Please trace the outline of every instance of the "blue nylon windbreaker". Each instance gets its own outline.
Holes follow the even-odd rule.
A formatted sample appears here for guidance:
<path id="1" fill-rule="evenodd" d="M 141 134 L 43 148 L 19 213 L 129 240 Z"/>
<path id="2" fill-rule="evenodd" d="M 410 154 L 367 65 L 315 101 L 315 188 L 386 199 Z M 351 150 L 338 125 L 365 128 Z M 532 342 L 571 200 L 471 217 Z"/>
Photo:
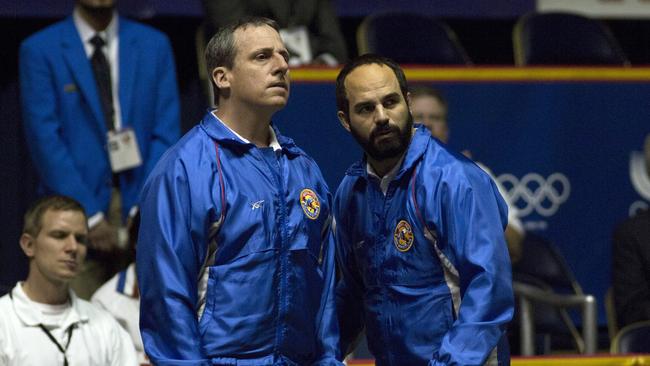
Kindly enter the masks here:
<path id="1" fill-rule="evenodd" d="M 146 353 L 155 365 L 342 365 L 337 359 L 338 332 L 334 299 L 334 243 L 331 231 L 331 196 L 317 165 L 289 139 L 275 132 L 282 149 L 258 148 L 241 140 L 209 112 L 200 124 L 190 131 L 162 157 L 144 187 L 141 200 L 141 225 L 137 249 L 137 270 L 141 293 L 141 331 Z"/>
<path id="2" fill-rule="evenodd" d="M 336 226 L 337 258 L 342 274 L 337 290 L 337 309 L 341 334 L 341 348 L 344 355 L 365 326 L 369 348 L 375 357 L 377 365 L 481 365 L 486 363 L 506 365 L 510 362 L 504 335 L 506 326 L 513 314 L 513 298 L 510 262 L 504 238 L 504 228 L 507 222 L 507 207 L 490 178 L 472 162 L 448 150 L 431 137 L 425 128 L 417 125 L 416 130 L 401 167 L 384 197 L 377 178 L 368 176 L 365 159 L 351 166 L 337 191 L 334 206 Z"/>

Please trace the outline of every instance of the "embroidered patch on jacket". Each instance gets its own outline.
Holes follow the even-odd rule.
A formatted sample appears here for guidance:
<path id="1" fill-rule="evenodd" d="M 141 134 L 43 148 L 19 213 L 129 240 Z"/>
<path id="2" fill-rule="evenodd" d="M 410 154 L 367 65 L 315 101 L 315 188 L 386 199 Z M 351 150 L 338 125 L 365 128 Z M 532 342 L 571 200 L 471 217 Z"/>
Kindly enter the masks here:
<path id="1" fill-rule="evenodd" d="M 315 220 L 318 218 L 320 211 L 320 202 L 316 193 L 309 189 L 303 189 L 300 194 L 300 203 L 303 210 L 306 216 L 310 219 Z"/>
<path id="2" fill-rule="evenodd" d="M 396 247 L 399 251 L 404 252 L 408 251 L 412 246 L 414 241 L 414 237 L 411 225 L 405 220 L 400 220 L 397 225 L 394 232 L 394 243 Z"/>

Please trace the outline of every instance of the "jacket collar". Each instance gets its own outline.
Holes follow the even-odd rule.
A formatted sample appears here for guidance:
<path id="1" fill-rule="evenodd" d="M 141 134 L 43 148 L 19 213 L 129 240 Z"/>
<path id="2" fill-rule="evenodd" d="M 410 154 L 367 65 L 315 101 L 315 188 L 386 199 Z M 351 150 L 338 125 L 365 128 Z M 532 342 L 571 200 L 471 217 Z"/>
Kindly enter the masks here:
<path id="1" fill-rule="evenodd" d="M 213 139 L 222 144 L 228 144 L 243 147 L 250 149 L 255 147 L 254 144 L 245 142 L 232 131 L 217 117 L 211 112 L 214 110 L 208 110 L 201 122 L 201 128 Z M 281 147 L 282 151 L 294 155 L 300 155 L 302 152 L 291 138 L 281 135 L 276 126 L 271 121 L 271 126 L 275 134 L 277 140 Z"/>
<path id="2" fill-rule="evenodd" d="M 416 166 L 419 161 L 424 154 L 431 139 L 430 132 L 423 126 L 419 124 L 414 124 L 415 130 L 405 156 L 395 178 L 397 180 Z M 346 171 L 346 175 L 353 176 L 357 176 L 368 180 L 367 165 L 367 156 L 364 154 L 363 158 L 355 163 Z"/>
<path id="3" fill-rule="evenodd" d="M 66 330 L 70 325 L 81 322 L 87 322 L 89 319 L 89 314 L 80 307 L 80 301 L 72 290 L 68 290 L 72 308 L 67 316 L 61 324 L 48 324 L 38 309 L 34 308 L 31 301 L 27 296 L 22 287 L 23 282 L 21 281 L 16 284 L 11 293 L 11 297 L 14 310 L 20 320 L 27 326 L 37 326 L 40 324 L 47 326 L 57 326 Z"/>

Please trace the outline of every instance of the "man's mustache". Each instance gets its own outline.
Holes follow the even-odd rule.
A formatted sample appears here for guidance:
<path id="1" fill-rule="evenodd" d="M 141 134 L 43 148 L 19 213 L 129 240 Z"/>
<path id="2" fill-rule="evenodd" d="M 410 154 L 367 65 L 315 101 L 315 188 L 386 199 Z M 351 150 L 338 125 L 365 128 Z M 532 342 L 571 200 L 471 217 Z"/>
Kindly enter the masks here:
<path id="1" fill-rule="evenodd" d="M 379 136 L 384 134 L 393 133 L 399 134 L 400 132 L 400 128 L 395 125 L 389 123 L 384 125 L 375 127 L 372 131 L 370 136 L 373 140 Z"/>

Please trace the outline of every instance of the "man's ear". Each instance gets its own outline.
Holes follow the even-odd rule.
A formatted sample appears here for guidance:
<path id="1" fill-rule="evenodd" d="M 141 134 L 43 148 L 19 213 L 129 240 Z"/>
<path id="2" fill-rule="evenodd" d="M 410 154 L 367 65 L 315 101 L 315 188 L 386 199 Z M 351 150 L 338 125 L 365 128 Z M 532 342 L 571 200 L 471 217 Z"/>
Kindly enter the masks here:
<path id="1" fill-rule="evenodd" d="M 337 114 L 337 116 L 342 126 L 349 132 L 350 132 L 350 126 L 348 121 L 346 117 L 346 114 L 342 111 L 338 111 Z"/>
<path id="2" fill-rule="evenodd" d="M 23 251 L 28 258 L 32 258 L 34 255 L 34 248 L 35 238 L 31 236 L 31 235 L 27 233 L 23 233 L 20 238 L 19 240 L 20 246 Z"/>
<path id="3" fill-rule="evenodd" d="M 413 112 L 412 111 L 411 109 L 412 105 L 411 96 L 410 92 L 407 92 L 406 97 L 407 107 L 408 105 L 409 111 Z"/>
<path id="4" fill-rule="evenodd" d="M 228 70 L 226 67 L 220 66 L 221 67 L 216 67 L 212 72 L 212 77 L 213 81 L 215 84 L 219 89 L 230 88 L 230 83 Z"/>

